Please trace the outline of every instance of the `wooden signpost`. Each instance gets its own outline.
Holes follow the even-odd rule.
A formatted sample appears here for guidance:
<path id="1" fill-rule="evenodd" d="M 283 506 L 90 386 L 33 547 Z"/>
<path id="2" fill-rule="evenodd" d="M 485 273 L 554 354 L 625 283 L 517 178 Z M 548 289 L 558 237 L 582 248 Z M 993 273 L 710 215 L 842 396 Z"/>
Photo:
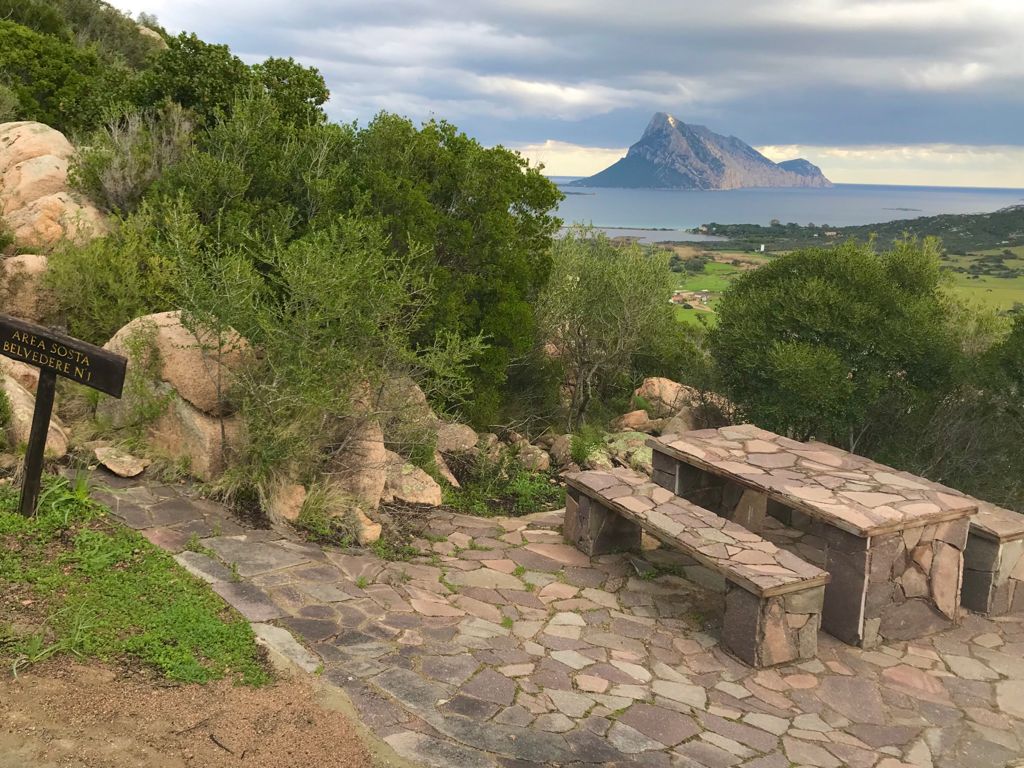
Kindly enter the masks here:
<path id="1" fill-rule="evenodd" d="M 44 453 L 52 411 L 57 376 L 59 375 L 117 398 L 121 398 L 127 365 L 126 358 L 85 342 L 35 324 L 0 313 L 0 354 L 40 369 L 30 436 L 27 449 L 20 507 L 22 514 L 29 515 L 34 513 L 39 494 Z"/>

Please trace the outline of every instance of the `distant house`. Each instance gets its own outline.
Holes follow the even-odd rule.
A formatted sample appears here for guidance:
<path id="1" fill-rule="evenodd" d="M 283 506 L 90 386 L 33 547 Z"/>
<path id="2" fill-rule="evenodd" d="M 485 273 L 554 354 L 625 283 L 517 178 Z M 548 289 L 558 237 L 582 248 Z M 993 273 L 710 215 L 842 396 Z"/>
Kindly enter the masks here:
<path id="1" fill-rule="evenodd" d="M 834 237 L 838 236 L 839 233 L 835 230 L 829 230 L 824 233 L 827 237 Z"/>

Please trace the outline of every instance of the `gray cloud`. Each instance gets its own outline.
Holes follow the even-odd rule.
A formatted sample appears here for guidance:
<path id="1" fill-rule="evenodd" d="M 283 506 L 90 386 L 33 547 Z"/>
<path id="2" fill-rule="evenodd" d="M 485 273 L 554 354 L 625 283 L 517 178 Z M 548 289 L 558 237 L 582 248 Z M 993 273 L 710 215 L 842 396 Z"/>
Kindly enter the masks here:
<path id="1" fill-rule="evenodd" d="M 364 121 L 383 108 L 419 119 L 442 115 L 489 143 L 525 144 L 553 140 L 599 146 L 624 146 L 636 138 L 652 111 L 664 110 L 759 144 L 880 144 L 941 142 L 957 144 L 1024 144 L 1024 4 L 1017 0 L 715 0 L 711 2 L 552 0 L 419 0 L 255 2 L 251 0 L 115 0 L 123 9 L 154 12 L 171 30 L 190 29 L 206 39 L 226 42 L 251 61 L 270 55 L 289 55 L 322 69 L 332 90 L 331 116 Z"/>

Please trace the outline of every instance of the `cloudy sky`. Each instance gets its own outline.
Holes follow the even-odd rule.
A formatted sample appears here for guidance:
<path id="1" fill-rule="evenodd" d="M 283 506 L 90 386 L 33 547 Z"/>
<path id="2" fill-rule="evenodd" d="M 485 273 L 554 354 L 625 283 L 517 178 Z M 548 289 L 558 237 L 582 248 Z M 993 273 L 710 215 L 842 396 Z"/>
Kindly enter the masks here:
<path id="1" fill-rule="evenodd" d="M 329 112 L 334 119 L 366 121 L 382 108 L 420 119 L 443 116 L 483 142 L 517 148 L 558 176 L 592 174 L 622 156 L 656 110 L 745 139 L 776 160 L 802 155 L 822 166 L 827 175 L 839 182 L 1024 187 L 1024 0 L 464 0 L 112 0 L 125 11 L 154 13 L 170 31 L 192 30 L 209 42 L 226 42 L 247 62 L 285 55 L 321 69 L 332 91 Z"/>

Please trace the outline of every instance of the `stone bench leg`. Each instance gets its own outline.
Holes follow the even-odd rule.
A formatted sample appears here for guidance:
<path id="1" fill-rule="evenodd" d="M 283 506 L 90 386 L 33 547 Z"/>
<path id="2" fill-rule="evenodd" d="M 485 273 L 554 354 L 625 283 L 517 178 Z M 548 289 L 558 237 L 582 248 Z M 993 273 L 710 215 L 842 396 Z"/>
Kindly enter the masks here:
<path id="1" fill-rule="evenodd" d="M 762 598 L 729 581 L 727 586 L 725 611 L 722 634 L 723 647 L 752 667 L 765 667 L 814 658 L 817 651 L 817 636 L 820 625 L 825 588 L 821 586 L 772 597 Z"/>
<path id="2" fill-rule="evenodd" d="M 970 610 L 986 615 L 1000 615 L 1012 612 L 1016 613 L 1024 611 L 1024 588 L 1018 583 L 1024 580 L 1024 540 L 1007 541 L 1003 542 L 980 536 L 971 528 L 964 553 L 964 571 L 961 604 Z"/>
<path id="3" fill-rule="evenodd" d="M 566 507 L 563 529 L 563 538 L 589 556 L 639 549 L 642 529 L 635 523 L 608 509 L 574 488 L 567 488 Z"/>

